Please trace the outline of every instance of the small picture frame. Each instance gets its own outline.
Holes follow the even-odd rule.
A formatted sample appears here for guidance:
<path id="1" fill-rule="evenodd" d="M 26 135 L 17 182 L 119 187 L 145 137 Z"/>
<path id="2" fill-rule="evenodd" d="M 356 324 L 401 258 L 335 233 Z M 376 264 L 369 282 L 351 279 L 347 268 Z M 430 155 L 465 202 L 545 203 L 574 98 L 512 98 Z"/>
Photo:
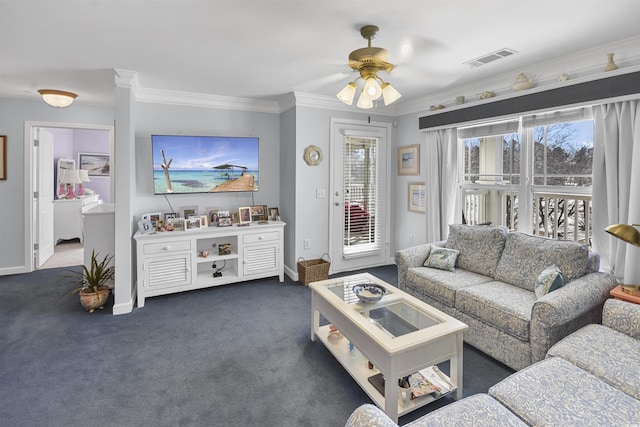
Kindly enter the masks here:
<path id="1" fill-rule="evenodd" d="M 279 221 L 280 219 L 279 208 L 277 207 L 273 207 L 269 208 L 268 220 L 273 221 Z"/>
<path id="2" fill-rule="evenodd" d="M 207 208 L 208 222 L 208 223 L 210 227 L 214 227 L 218 225 L 218 209 L 214 208 Z"/>
<path id="3" fill-rule="evenodd" d="M 218 211 L 218 227 L 232 226 L 232 219 L 229 211 Z"/>
<path id="4" fill-rule="evenodd" d="M 251 222 L 251 214 L 250 207 L 240 207 L 238 210 L 239 218 L 239 222 L 240 224 L 249 223 Z"/>
<path id="5" fill-rule="evenodd" d="M 184 230 L 187 231 L 193 231 L 198 230 L 201 228 L 201 224 L 200 217 L 194 217 L 190 218 L 185 218 L 184 225 Z"/>
<path id="6" fill-rule="evenodd" d="M 250 210 L 251 220 L 256 222 L 259 221 L 267 220 L 268 214 L 266 205 L 253 205 L 255 206 L 250 206 Z"/>
<path id="7" fill-rule="evenodd" d="M 158 212 L 156 213 L 147 213 L 142 215 L 142 219 L 144 220 L 145 219 L 149 220 L 154 228 L 156 227 L 156 222 L 160 220 L 162 215 L 160 215 L 162 214 Z"/>
<path id="8" fill-rule="evenodd" d="M 201 215 L 200 218 L 200 224 L 201 228 L 204 228 L 209 226 L 208 221 L 208 215 Z"/>
<path id="9" fill-rule="evenodd" d="M 180 216 L 183 218 L 187 219 L 193 217 L 199 217 L 198 212 L 198 207 L 196 206 L 185 206 L 180 208 Z"/>
<path id="10" fill-rule="evenodd" d="M 218 251 L 220 256 L 225 255 L 230 255 L 231 253 L 232 247 L 230 243 L 222 243 L 218 245 Z"/>
<path id="11" fill-rule="evenodd" d="M 155 223 L 155 228 L 156 232 L 162 232 L 166 231 L 166 227 L 165 222 L 164 220 L 157 220 Z"/>
<path id="12" fill-rule="evenodd" d="M 426 188 L 424 183 L 416 182 L 412 182 L 408 184 L 408 208 L 410 212 L 426 213 Z"/>
<path id="13" fill-rule="evenodd" d="M 418 143 L 413 145 L 397 147 L 397 175 L 420 175 L 420 160 L 419 147 Z"/>
<path id="14" fill-rule="evenodd" d="M 170 219 L 176 218 L 177 216 L 178 215 L 174 212 L 169 212 L 171 213 L 164 213 L 164 221 L 166 222 Z"/>
<path id="15" fill-rule="evenodd" d="M 184 230 L 184 224 L 185 218 L 175 217 L 174 218 L 170 218 L 165 221 L 165 226 L 167 230 L 167 231 L 180 230 Z"/>
<path id="16" fill-rule="evenodd" d="M 138 221 L 138 229 L 141 235 L 142 234 L 148 234 L 155 233 L 155 227 L 154 227 L 149 219 L 142 219 Z"/>

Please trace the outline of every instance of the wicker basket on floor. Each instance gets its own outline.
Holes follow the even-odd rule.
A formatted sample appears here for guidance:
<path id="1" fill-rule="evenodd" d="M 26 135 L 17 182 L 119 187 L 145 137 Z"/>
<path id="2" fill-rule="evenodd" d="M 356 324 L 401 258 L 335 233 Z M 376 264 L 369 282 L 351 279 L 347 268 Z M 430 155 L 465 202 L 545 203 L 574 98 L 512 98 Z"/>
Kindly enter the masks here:
<path id="1" fill-rule="evenodd" d="M 328 279 L 328 273 L 331 260 L 329 255 L 325 252 L 320 259 L 305 260 L 301 256 L 297 262 L 299 281 L 305 285 L 315 281 L 325 280 Z"/>

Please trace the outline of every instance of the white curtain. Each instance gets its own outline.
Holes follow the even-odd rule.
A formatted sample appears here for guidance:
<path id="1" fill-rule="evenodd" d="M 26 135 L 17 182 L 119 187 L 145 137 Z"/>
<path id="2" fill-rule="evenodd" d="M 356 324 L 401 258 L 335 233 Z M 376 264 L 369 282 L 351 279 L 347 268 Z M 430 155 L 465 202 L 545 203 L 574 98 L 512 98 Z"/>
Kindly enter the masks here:
<path id="1" fill-rule="evenodd" d="M 606 271 L 613 271 L 623 284 L 640 284 L 640 249 L 610 235 L 603 230 L 606 226 L 619 223 L 627 224 L 640 223 L 640 100 L 633 100 L 596 106 L 593 108 L 595 127 L 593 169 L 593 249 L 601 255 L 601 268 Z"/>
<path id="2" fill-rule="evenodd" d="M 427 242 L 433 242 L 446 239 L 448 235 L 448 225 L 452 223 L 459 223 L 461 219 L 460 201 L 458 194 L 458 172 L 459 168 L 457 128 L 426 131 L 425 140 L 426 162 L 426 234 Z"/>

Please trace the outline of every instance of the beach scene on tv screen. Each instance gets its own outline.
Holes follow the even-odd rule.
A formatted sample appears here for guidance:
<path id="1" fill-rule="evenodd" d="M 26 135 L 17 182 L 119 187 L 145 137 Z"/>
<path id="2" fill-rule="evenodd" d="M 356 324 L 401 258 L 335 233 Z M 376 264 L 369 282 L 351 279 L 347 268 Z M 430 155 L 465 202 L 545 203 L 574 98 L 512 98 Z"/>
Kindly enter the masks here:
<path id="1" fill-rule="evenodd" d="M 242 191 L 258 191 L 259 175 L 258 165 L 259 153 L 259 139 L 255 137 L 219 137 L 197 136 L 166 136 L 152 135 L 154 194 L 169 194 Z"/>

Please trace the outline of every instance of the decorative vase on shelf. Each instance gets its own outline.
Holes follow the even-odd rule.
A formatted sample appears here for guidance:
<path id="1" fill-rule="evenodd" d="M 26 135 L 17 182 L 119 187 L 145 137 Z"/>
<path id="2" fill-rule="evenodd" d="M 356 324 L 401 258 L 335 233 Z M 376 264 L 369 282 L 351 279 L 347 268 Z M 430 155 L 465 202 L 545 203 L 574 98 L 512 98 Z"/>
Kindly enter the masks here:
<path id="1" fill-rule="evenodd" d="M 608 62 L 604 70 L 605 72 L 612 71 L 618 69 L 618 67 L 615 63 L 613 57 L 614 57 L 614 53 L 608 53 Z"/>

